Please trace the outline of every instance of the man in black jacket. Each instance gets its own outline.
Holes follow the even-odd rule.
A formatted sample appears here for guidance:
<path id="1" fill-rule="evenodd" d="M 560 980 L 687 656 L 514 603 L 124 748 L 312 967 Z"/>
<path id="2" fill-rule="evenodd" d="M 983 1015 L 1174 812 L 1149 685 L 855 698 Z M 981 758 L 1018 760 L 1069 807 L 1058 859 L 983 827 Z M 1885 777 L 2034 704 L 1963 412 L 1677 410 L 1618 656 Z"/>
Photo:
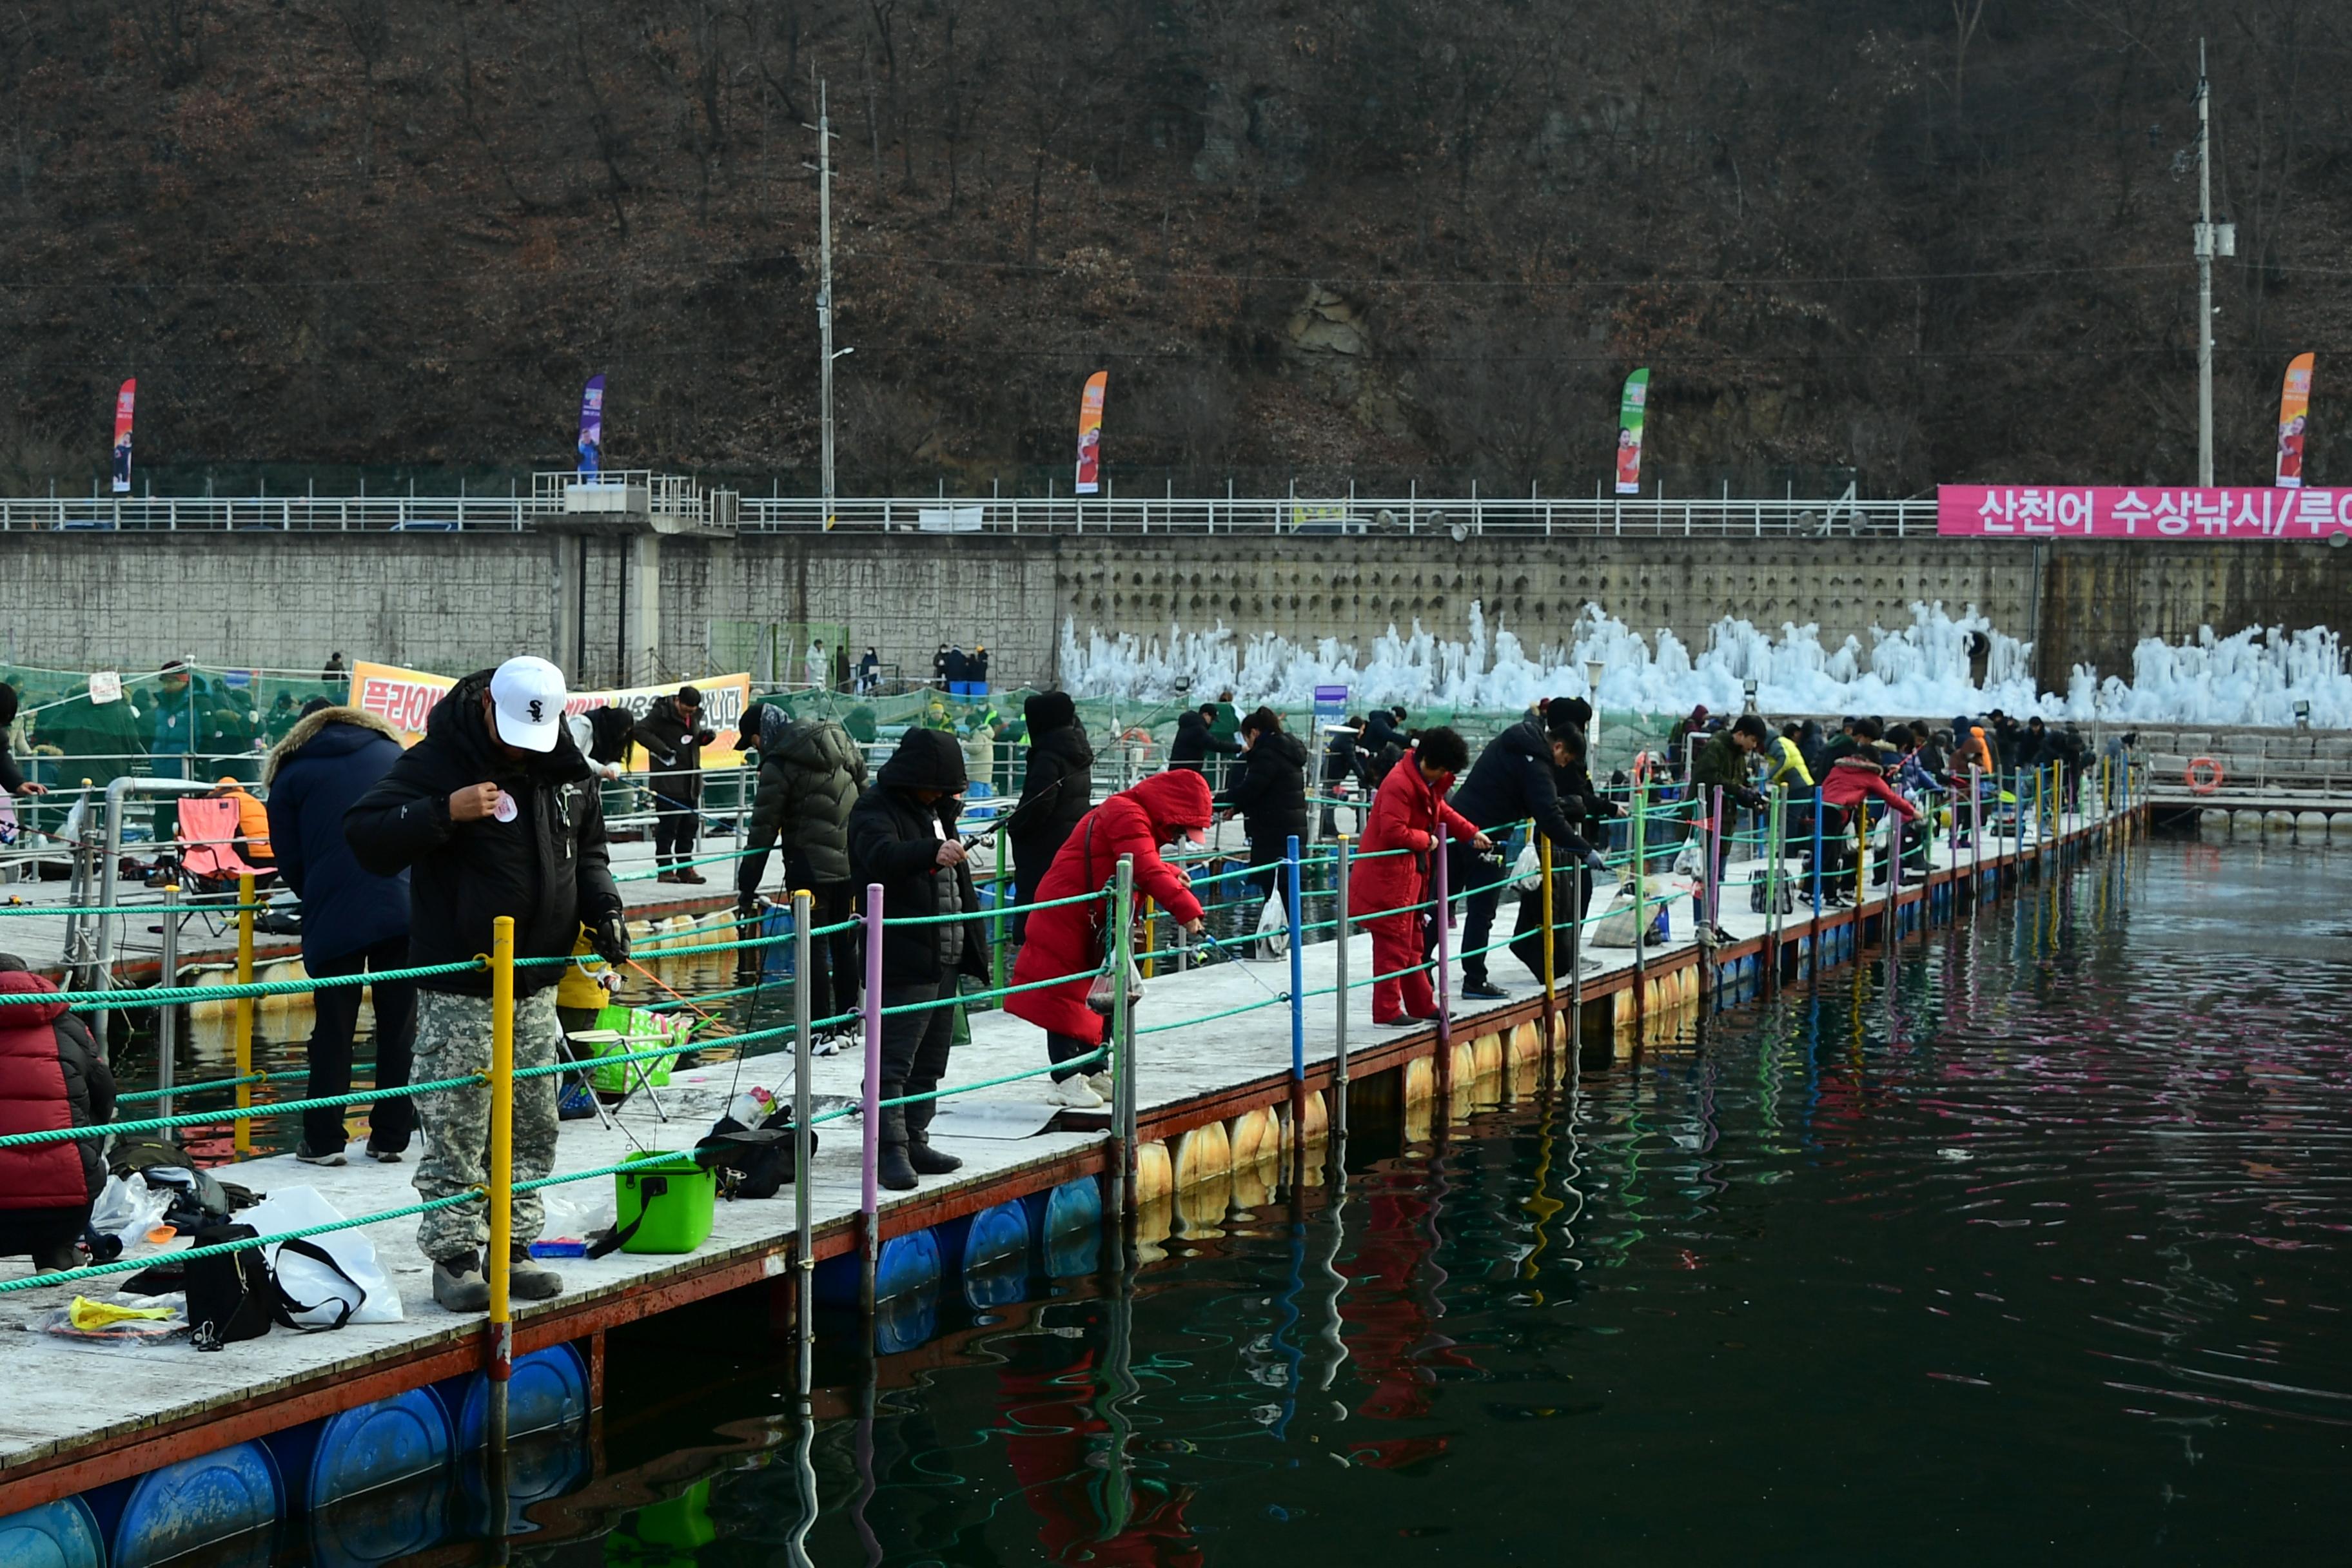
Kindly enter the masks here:
<path id="1" fill-rule="evenodd" d="M 692 865 L 702 784 L 699 750 L 715 740 L 715 733 L 701 724 L 701 696 L 697 688 L 686 684 L 673 696 L 656 700 L 635 729 L 634 740 L 647 752 L 651 768 L 648 784 L 656 797 L 655 847 L 660 882 L 702 884 L 708 879 Z"/>
<path id="2" fill-rule="evenodd" d="M 1511 826 L 1526 818 L 1554 846 L 1556 861 L 1568 865 L 1589 860 L 1594 852 L 1572 824 L 1584 811 L 1582 799 L 1561 797 L 1561 776 L 1570 764 L 1570 746 L 1541 719 L 1530 717 L 1496 735 L 1484 749 L 1452 803 L 1465 816 L 1499 839 Z M 1471 844 L 1449 843 L 1449 889 L 1458 896 L 1467 889 L 1465 919 L 1461 946 L 1464 997 L 1493 999 L 1510 994 L 1489 979 L 1487 949 L 1505 878 L 1504 869 L 1481 858 Z"/>
<path id="3" fill-rule="evenodd" d="M 980 904 L 964 846 L 955 831 L 966 775 L 961 750 L 950 734 L 911 728 L 850 815 L 848 836 L 853 875 L 859 887 L 878 883 L 883 894 L 881 1098 L 885 1100 L 935 1092 L 947 1067 L 963 974 L 985 979 L 989 971 L 985 931 L 976 915 Z M 912 1189 L 920 1174 L 944 1174 L 961 1167 L 961 1160 L 932 1148 L 927 1136 L 937 1101 L 928 1099 L 884 1110 L 878 1130 L 880 1184 L 894 1190 Z M 959 915 L 966 918 L 891 927 L 888 921 Z M 893 1014 L 888 1009 L 912 1006 L 923 1010 Z"/>
<path id="4" fill-rule="evenodd" d="M 1236 743 L 1220 739 L 1213 731 L 1217 704 L 1205 703 L 1178 715 L 1175 733 L 1170 748 L 1168 765 L 1171 769 L 1182 768 L 1207 775 L 1209 757 L 1213 754 L 1228 756 L 1240 755 L 1242 748 Z"/>
<path id="5" fill-rule="evenodd" d="M 1071 697 L 1064 692 L 1041 692 L 1026 699 L 1023 713 L 1028 740 L 1028 759 L 1021 797 L 1004 829 L 1012 845 L 1019 900 L 1024 905 L 1034 900 L 1036 889 L 1065 842 L 1093 805 L 1091 770 L 1095 757 Z M 1015 916 L 1013 933 L 1016 941 L 1025 936 L 1026 910 Z"/>
<path id="6" fill-rule="evenodd" d="M 1307 752 L 1303 743 L 1282 729 L 1279 716 L 1263 704 L 1241 720 L 1242 774 L 1214 802 L 1228 816 L 1241 816 L 1250 847 L 1250 884 L 1261 899 L 1281 893 L 1283 879 L 1280 868 L 1288 853 L 1287 842 L 1292 836 L 1304 839 L 1307 831 L 1306 788 Z"/>
<path id="7" fill-rule="evenodd" d="M 598 954 L 616 966 L 629 956 L 622 900 L 610 874 L 601 806 L 591 770 L 565 732 L 563 676 L 548 661 L 525 656 L 463 679 L 427 717 L 425 733 L 343 817 L 344 837 L 360 866 L 382 877 L 410 871 L 409 963 L 418 966 L 468 963 L 491 950 L 496 918 L 512 917 L 516 958 L 569 958 L 583 924 Z M 414 1183 L 425 1200 L 478 1194 L 421 1216 L 419 1247 L 433 1261 L 435 1299 L 452 1311 L 481 1311 L 489 1300 L 479 1252 L 489 1234 L 480 1190 L 488 1179 L 490 1090 L 487 1084 L 416 1097 L 425 1149 Z M 491 975 L 475 968 L 420 978 L 414 1069 L 417 1082 L 487 1074 L 491 1061 Z M 546 1074 L 514 1082 L 511 1162 L 518 1183 L 551 1173 L 557 1130 L 557 1079 Z M 512 1058 L 518 1069 L 552 1065 L 559 1037 L 554 994 L 559 965 L 516 968 Z M 510 1289 L 528 1300 L 557 1295 L 562 1280 L 528 1254 L 543 1224 L 541 1200 L 534 1190 L 513 1197 Z"/>

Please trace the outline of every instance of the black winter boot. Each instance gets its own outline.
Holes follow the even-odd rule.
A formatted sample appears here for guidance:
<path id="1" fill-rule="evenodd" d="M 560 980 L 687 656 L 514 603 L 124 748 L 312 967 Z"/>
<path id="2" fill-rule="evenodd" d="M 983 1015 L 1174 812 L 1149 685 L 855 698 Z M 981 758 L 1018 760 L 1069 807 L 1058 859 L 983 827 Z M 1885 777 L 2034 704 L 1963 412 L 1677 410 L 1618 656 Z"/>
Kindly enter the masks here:
<path id="1" fill-rule="evenodd" d="M 923 1175 L 947 1174 L 961 1168 L 963 1162 L 958 1157 L 935 1150 L 929 1141 L 928 1128 L 936 1108 L 937 1100 L 926 1100 L 905 1108 L 908 1134 L 908 1157 L 914 1170 Z"/>
<path id="2" fill-rule="evenodd" d="M 912 1190 L 919 1185 L 917 1168 L 909 1161 L 908 1136 L 903 1106 L 882 1110 L 878 1142 L 877 1181 L 882 1187 L 894 1191 Z M 892 1098 L 905 1090 L 884 1085 L 883 1098 Z"/>

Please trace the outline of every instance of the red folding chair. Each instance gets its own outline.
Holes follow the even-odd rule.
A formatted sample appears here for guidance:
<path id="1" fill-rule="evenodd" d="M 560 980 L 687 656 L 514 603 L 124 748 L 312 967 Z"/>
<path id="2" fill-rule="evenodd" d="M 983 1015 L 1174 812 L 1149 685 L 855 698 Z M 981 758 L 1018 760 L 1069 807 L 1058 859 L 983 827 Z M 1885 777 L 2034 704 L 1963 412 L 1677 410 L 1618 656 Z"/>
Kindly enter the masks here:
<path id="1" fill-rule="evenodd" d="M 274 868 L 253 866 L 238 851 L 240 819 L 238 802 L 229 798 L 185 797 L 177 805 L 181 865 L 184 872 L 205 891 L 235 890 L 240 875 L 252 875 L 258 883 L 275 876 Z"/>

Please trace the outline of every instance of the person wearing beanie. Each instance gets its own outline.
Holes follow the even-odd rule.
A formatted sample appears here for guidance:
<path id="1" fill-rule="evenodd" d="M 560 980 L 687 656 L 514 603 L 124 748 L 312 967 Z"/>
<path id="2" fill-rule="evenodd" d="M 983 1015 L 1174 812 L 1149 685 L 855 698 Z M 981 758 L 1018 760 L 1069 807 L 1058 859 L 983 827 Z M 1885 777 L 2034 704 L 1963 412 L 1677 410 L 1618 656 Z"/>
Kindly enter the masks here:
<path id="1" fill-rule="evenodd" d="M 702 783 L 699 752 L 716 740 L 715 732 L 702 726 L 702 698 L 698 689 L 687 684 L 672 696 L 656 700 L 634 731 L 635 741 L 647 752 L 651 765 L 648 784 L 655 795 L 656 816 L 654 839 L 659 882 L 701 884 L 709 879 L 693 865 Z"/>
<path id="2" fill-rule="evenodd" d="M 1451 805 L 1483 833 L 1502 833 L 1522 820 L 1532 820 L 1538 832 L 1553 845 L 1560 866 L 1597 862 L 1598 855 L 1575 827 L 1585 808 L 1581 797 L 1562 795 L 1561 784 L 1571 759 L 1570 744 L 1560 731 L 1547 727 L 1547 719 L 1528 718 L 1497 734 L 1484 749 Z M 1461 948 L 1464 997 L 1496 1000 L 1510 994 L 1490 980 L 1487 950 L 1506 878 L 1503 868 L 1487 863 L 1468 841 L 1457 835 L 1448 842 L 1449 892 L 1465 900 L 1465 914 Z"/>
<path id="3" fill-rule="evenodd" d="M 1681 779 L 1688 766 L 1692 738 L 1706 732 L 1709 710 L 1702 704 L 1694 707 L 1689 715 L 1676 723 L 1670 731 L 1667 742 L 1666 768 L 1670 777 Z"/>
<path id="4" fill-rule="evenodd" d="M 1284 731 L 1278 714 L 1263 704 L 1240 720 L 1238 733 L 1243 749 L 1240 777 L 1215 797 L 1215 805 L 1227 816 L 1241 816 L 1250 847 L 1250 884 L 1259 900 L 1279 896 L 1283 880 L 1280 868 L 1287 857 L 1289 837 L 1307 838 L 1308 825 L 1307 804 L 1307 750 L 1299 741 Z"/>
<path id="5" fill-rule="evenodd" d="M 1039 692 L 1027 698 L 1023 708 L 1029 749 L 1021 797 L 1004 829 L 1013 851 L 1018 900 L 1024 907 L 1037 901 L 1037 890 L 1070 834 L 1093 807 L 1091 772 L 1095 756 L 1072 698 L 1066 692 Z M 1015 913 L 1013 932 L 1015 941 L 1025 941 L 1028 915 L 1025 907 Z"/>
<path id="6" fill-rule="evenodd" d="M 989 977 L 989 953 L 968 853 L 955 828 L 967 780 L 962 750 L 946 731 L 910 728 L 850 813 L 847 837 L 853 884 L 859 889 L 877 884 L 882 889 L 881 1035 L 880 1089 L 883 1101 L 935 1092 L 946 1070 L 961 1005 L 961 976 Z M 926 1099 L 884 1109 L 878 1128 L 880 1184 L 898 1192 L 915 1187 L 920 1175 L 948 1173 L 961 1167 L 961 1160 L 931 1147 L 928 1133 L 937 1101 Z M 892 925 L 912 918 L 926 923 Z"/>

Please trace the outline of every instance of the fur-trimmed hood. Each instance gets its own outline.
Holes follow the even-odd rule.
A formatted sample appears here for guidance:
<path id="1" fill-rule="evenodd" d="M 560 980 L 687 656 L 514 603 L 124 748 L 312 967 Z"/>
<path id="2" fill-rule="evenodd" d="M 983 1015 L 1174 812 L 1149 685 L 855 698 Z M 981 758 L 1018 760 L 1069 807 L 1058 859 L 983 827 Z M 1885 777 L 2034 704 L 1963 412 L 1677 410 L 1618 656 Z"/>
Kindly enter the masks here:
<path id="1" fill-rule="evenodd" d="M 261 782 L 271 783 L 286 761 L 307 743 L 315 739 L 327 725 L 341 723 L 370 731 L 399 742 L 402 736 L 378 715 L 353 707 L 331 706 L 316 710 L 300 719 L 286 736 L 270 750 L 265 761 Z"/>

